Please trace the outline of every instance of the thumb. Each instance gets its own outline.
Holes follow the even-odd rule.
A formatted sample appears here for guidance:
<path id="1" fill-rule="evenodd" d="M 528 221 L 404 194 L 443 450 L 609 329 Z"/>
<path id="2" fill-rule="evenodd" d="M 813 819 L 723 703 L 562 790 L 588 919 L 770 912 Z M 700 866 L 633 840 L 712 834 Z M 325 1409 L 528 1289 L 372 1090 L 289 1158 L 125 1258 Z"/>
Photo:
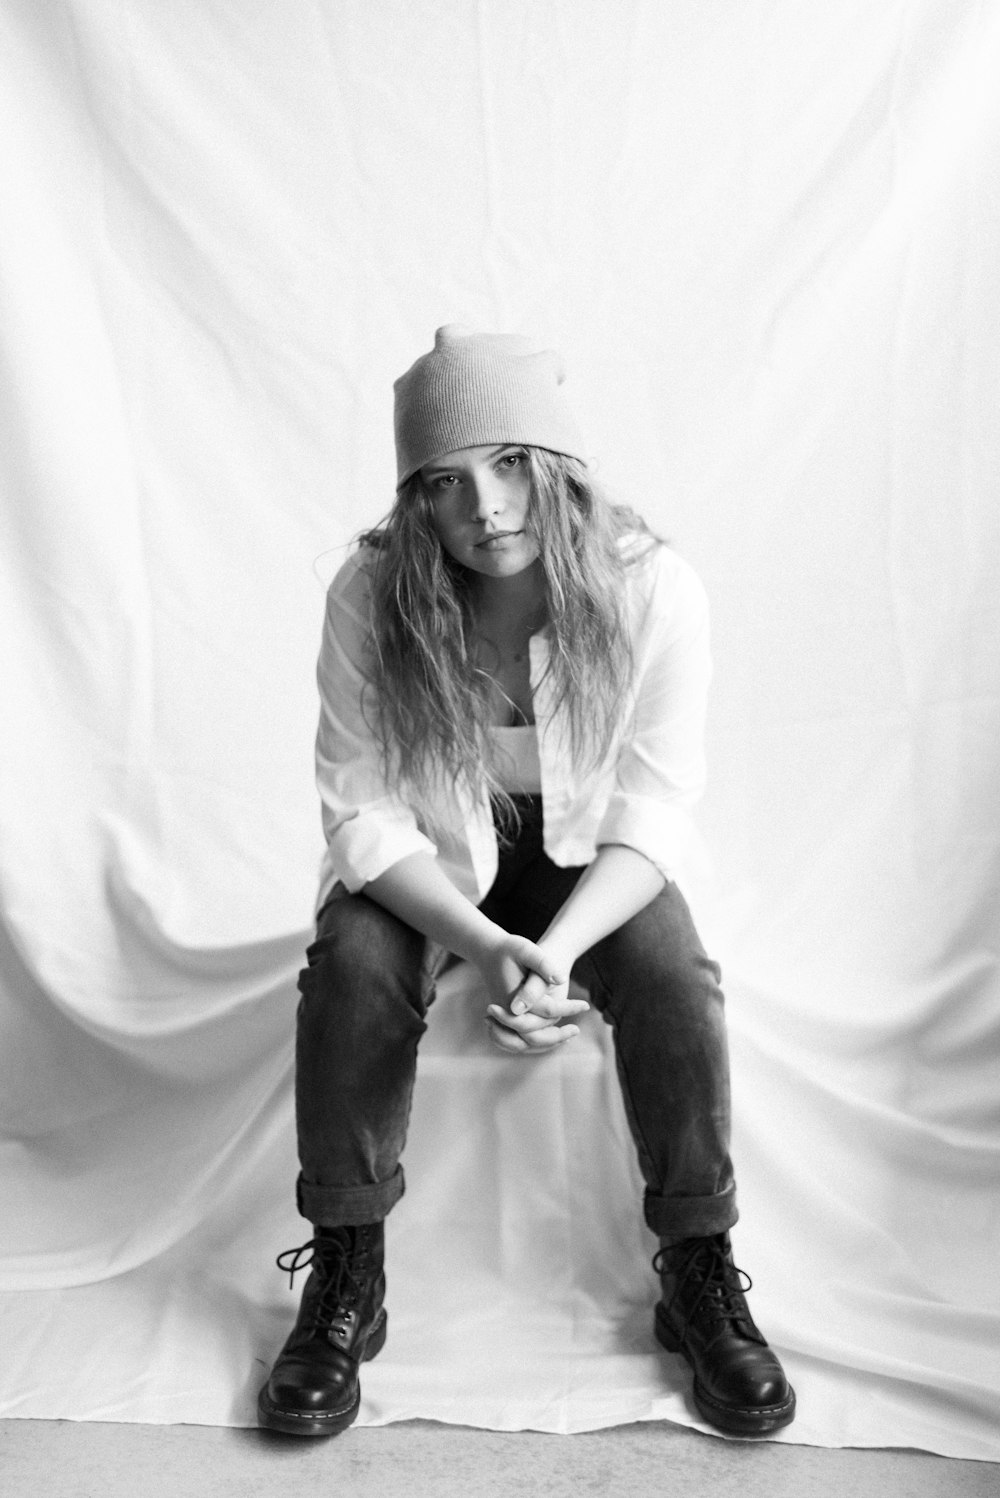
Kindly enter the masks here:
<path id="1" fill-rule="evenodd" d="M 522 1014 L 533 1008 L 536 1002 L 545 996 L 550 985 L 541 974 L 534 972 L 528 976 L 512 999 L 510 1006 L 511 1012 L 517 1014 Z M 553 977 L 551 981 L 556 982 L 557 978 Z"/>

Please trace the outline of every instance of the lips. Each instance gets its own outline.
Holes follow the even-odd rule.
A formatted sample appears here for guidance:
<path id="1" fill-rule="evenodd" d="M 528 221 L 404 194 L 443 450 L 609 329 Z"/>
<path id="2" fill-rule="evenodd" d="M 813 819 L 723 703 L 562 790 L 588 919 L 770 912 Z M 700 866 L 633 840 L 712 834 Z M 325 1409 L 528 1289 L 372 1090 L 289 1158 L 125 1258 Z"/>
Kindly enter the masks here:
<path id="1" fill-rule="evenodd" d="M 505 531 L 492 533 L 476 544 L 476 549 L 489 549 L 495 544 L 516 536 L 522 533 L 518 531 Z"/>

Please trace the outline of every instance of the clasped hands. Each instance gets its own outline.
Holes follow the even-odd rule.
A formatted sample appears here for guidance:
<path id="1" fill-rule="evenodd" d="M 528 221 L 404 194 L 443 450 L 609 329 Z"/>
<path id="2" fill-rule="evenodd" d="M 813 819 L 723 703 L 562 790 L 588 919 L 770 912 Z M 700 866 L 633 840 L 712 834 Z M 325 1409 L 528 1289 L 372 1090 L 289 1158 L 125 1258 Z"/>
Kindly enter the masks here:
<path id="1" fill-rule="evenodd" d="M 486 1013 L 487 1027 L 493 1044 L 508 1054 L 534 1056 L 543 1054 L 570 1040 L 579 1033 L 578 1026 L 562 1022 L 590 1008 L 586 1000 L 570 999 L 568 992 L 573 956 L 544 938 L 536 944 L 523 937 L 507 934 L 502 941 L 477 963 L 491 998 Z"/>

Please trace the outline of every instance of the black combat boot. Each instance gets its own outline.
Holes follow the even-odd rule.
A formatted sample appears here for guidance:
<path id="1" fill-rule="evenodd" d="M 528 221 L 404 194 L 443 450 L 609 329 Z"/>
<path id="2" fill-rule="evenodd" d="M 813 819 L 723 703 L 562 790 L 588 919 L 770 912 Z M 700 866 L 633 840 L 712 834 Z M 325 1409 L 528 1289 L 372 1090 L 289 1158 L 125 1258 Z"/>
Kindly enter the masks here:
<path id="1" fill-rule="evenodd" d="M 295 1435 L 324 1436 L 339 1433 L 356 1419 L 360 1403 L 359 1364 L 374 1357 L 384 1345 L 386 1331 L 383 1223 L 318 1229 L 312 1241 L 279 1255 L 277 1263 L 293 1280 L 297 1270 L 311 1265 L 297 1320 L 258 1399 L 259 1424 L 265 1428 Z"/>
<path id="2" fill-rule="evenodd" d="M 727 1433 L 748 1436 L 768 1434 L 791 1422 L 795 1412 L 795 1397 L 778 1360 L 750 1316 L 744 1292 L 751 1287 L 749 1277 L 733 1264 L 728 1233 L 691 1239 L 660 1250 L 652 1264 L 661 1277 L 662 1297 L 655 1314 L 655 1333 L 663 1347 L 683 1355 L 694 1371 L 693 1399 L 704 1420 Z"/>

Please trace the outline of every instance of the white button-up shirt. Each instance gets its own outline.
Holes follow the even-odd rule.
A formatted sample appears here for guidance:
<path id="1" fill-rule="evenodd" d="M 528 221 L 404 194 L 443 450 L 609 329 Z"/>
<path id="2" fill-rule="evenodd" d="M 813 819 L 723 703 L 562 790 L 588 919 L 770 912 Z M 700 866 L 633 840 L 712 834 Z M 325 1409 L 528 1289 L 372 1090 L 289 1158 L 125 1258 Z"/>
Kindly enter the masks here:
<path id="1" fill-rule="evenodd" d="M 705 785 L 704 734 L 707 691 L 711 673 L 707 598 L 692 567 L 664 544 L 656 544 L 624 569 L 624 591 L 635 670 L 631 692 L 620 713 L 610 750 L 598 769 L 580 769 L 573 761 L 565 713 L 555 710 L 553 683 L 548 673 L 548 626 L 530 639 L 530 671 L 541 767 L 545 851 L 555 864 L 565 867 L 589 864 L 602 844 L 624 844 L 641 852 L 670 880 L 692 833 L 691 810 Z M 387 781 L 381 750 L 361 701 L 373 689 L 365 681 L 365 644 L 369 633 L 371 552 L 361 547 L 341 568 L 328 589 L 325 625 L 317 671 L 321 708 L 317 745 L 317 775 L 327 847 L 321 877 L 320 904 L 338 880 L 352 893 L 414 851 L 434 853 L 456 887 L 477 904 L 490 888 L 498 868 L 498 848 L 488 796 L 443 784 L 428 805 L 420 806 Z"/>

